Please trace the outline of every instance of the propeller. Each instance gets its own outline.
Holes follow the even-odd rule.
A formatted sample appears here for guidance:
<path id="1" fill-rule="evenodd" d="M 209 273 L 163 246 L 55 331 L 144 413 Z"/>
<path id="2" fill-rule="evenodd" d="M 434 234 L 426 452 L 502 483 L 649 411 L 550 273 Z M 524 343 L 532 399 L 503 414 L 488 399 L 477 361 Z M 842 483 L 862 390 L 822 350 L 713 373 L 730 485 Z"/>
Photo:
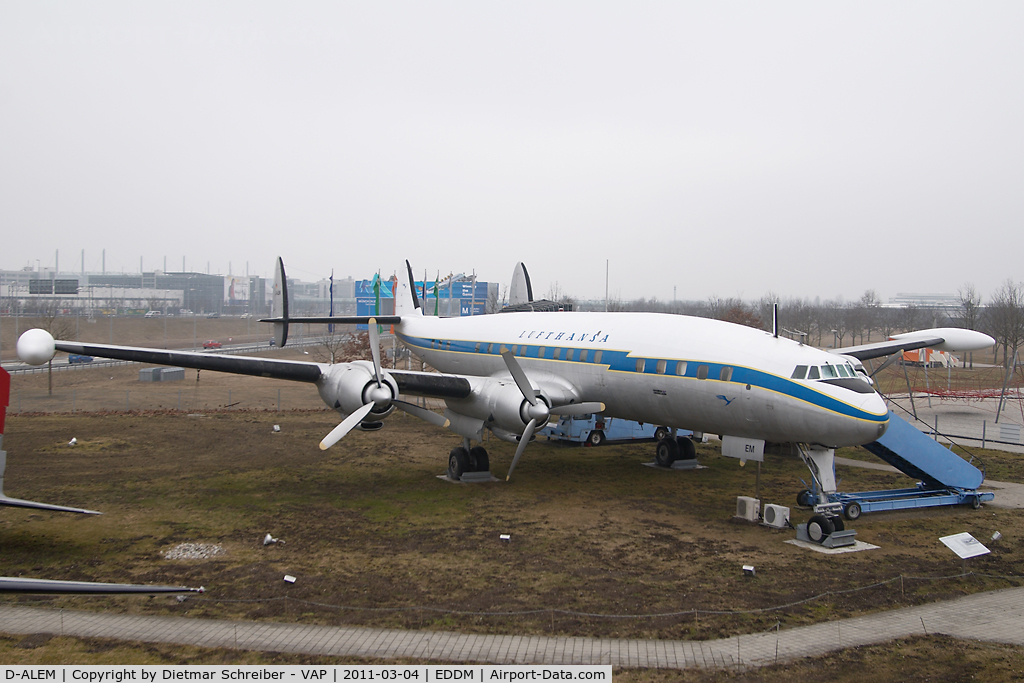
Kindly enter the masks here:
<path id="1" fill-rule="evenodd" d="M 349 415 L 322 440 L 319 445 L 321 450 L 326 450 L 338 442 L 366 417 L 376 404 L 389 402 L 392 396 L 389 388 L 384 387 L 381 377 L 379 342 L 379 335 L 375 318 L 370 318 L 368 324 L 371 352 L 373 363 L 376 386 L 369 391 L 369 401 Z"/>
<path id="2" fill-rule="evenodd" d="M 354 428 L 369 414 L 376 404 L 385 404 L 390 403 L 407 413 L 443 428 L 447 428 L 451 422 L 443 416 L 410 403 L 394 399 L 390 389 L 383 384 L 381 364 L 379 330 L 375 319 L 371 317 L 368 321 L 369 340 L 374 372 L 375 387 L 371 388 L 367 397 L 369 401 L 348 416 L 320 442 L 320 449 L 325 450 L 337 443 Z"/>
<path id="3" fill-rule="evenodd" d="M 528 404 L 525 412 L 530 419 L 524 431 L 520 437 L 516 452 L 507 474 L 506 481 L 510 479 L 511 475 L 519 460 L 533 436 L 538 425 L 546 423 L 550 415 L 573 415 L 602 412 L 605 408 L 605 404 L 600 402 L 586 402 L 553 406 L 549 407 L 546 402 L 538 397 L 538 392 L 533 386 L 513 354 L 505 347 L 501 347 L 501 354 L 512 377 Z"/>

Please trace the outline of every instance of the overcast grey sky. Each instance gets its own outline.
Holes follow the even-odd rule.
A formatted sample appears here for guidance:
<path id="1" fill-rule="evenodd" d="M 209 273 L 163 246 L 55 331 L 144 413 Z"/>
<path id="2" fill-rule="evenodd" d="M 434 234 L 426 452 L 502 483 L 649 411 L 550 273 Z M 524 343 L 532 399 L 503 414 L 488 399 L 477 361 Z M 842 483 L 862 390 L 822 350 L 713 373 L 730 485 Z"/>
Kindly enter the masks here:
<path id="1" fill-rule="evenodd" d="M 1006 277 L 1020 280 L 1024 229 L 1024 2 L 414 2 L 2 2 L 0 13 L 0 269 L 53 264 L 55 249 L 64 268 L 98 269 L 104 247 L 108 271 L 137 272 L 140 255 L 146 268 L 204 269 L 269 274 L 276 254 L 299 279 L 392 272 L 408 257 L 418 273 L 476 271 L 482 279 L 507 283 L 516 260 L 525 260 L 541 295 L 556 281 L 570 295 L 603 298 L 609 258 L 612 296 L 699 299 L 712 295 L 756 299 L 770 290 L 781 295 L 855 299 L 870 287 L 886 298 L 900 292 L 951 292 L 970 280 L 986 298 Z"/>

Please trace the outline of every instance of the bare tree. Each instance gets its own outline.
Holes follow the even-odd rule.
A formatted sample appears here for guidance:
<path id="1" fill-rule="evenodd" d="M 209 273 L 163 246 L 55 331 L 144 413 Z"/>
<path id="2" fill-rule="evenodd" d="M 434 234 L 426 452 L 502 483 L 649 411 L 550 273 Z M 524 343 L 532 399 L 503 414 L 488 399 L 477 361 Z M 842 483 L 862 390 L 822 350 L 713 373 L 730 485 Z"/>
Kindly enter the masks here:
<path id="1" fill-rule="evenodd" d="M 1004 366 L 1010 363 L 1013 356 L 1020 347 L 1024 338 L 1024 285 L 1007 279 L 996 293 L 992 295 L 990 304 L 986 310 L 987 325 L 998 344 L 1003 347 L 1003 362 Z"/>
<path id="2" fill-rule="evenodd" d="M 56 299 L 52 299 L 39 302 L 40 327 L 50 333 L 54 339 L 63 340 L 72 340 L 77 338 L 76 325 L 68 319 L 60 316 L 66 306 L 66 302 Z M 52 377 L 52 358 L 48 363 L 48 395 L 52 395 L 53 382 Z"/>
<path id="3" fill-rule="evenodd" d="M 954 314 L 957 321 L 961 327 L 971 330 L 976 330 L 980 322 L 981 312 L 981 298 L 972 283 L 967 283 L 958 289 L 958 306 Z M 973 369 L 973 352 L 969 352 L 970 368 Z"/>
<path id="4" fill-rule="evenodd" d="M 575 298 L 563 291 L 558 281 L 556 281 L 549 286 L 548 293 L 546 298 L 551 301 L 565 305 L 566 310 L 573 309 L 576 302 Z"/>
<path id="5" fill-rule="evenodd" d="M 976 330 L 980 321 L 981 309 L 981 297 L 977 292 L 973 283 L 967 283 L 958 289 L 958 307 L 955 313 L 955 318 L 963 328 L 971 330 Z"/>
<path id="6" fill-rule="evenodd" d="M 488 296 L 485 308 L 485 312 L 488 314 L 496 313 L 500 310 L 501 306 L 499 302 L 497 288 L 488 291 Z"/>
<path id="7" fill-rule="evenodd" d="M 854 328 L 855 332 L 859 330 L 861 339 L 861 343 L 865 343 L 865 335 L 867 343 L 871 341 L 871 333 L 879 328 L 879 313 L 881 309 L 881 301 L 874 289 L 868 289 L 863 294 L 856 309 L 855 319 L 858 325 Z"/>
<path id="8" fill-rule="evenodd" d="M 325 329 L 320 343 L 312 348 L 312 355 L 316 361 L 332 364 L 339 362 L 339 358 L 343 355 L 351 340 L 351 336 L 346 325 L 344 331 L 341 325 L 328 325 Z"/>

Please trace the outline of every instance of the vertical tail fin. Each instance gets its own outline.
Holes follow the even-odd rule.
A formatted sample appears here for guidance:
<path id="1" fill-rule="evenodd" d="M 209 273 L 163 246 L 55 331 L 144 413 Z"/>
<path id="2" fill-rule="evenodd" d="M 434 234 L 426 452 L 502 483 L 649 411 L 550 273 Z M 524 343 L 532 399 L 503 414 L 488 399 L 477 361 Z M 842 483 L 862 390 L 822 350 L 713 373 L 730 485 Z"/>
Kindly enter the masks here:
<path id="1" fill-rule="evenodd" d="M 522 262 L 518 262 L 514 269 L 512 278 L 508 293 L 508 304 L 512 306 L 528 303 L 534 301 L 532 286 L 526 267 Z"/>
<path id="2" fill-rule="evenodd" d="M 278 257 L 276 265 L 272 298 L 272 317 L 279 318 L 280 322 L 274 321 L 274 342 L 277 347 L 284 347 L 286 343 L 288 334 L 288 302 L 287 281 L 282 258 Z"/>
<path id="3" fill-rule="evenodd" d="M 406 259 L 406 267 L 407 277 L 403 278 L 399 276 L 395 296 L 395 314 L 400 316 L 415 315 L 422 315 L 420 302 L 415 289 L 415 282 L 410 263 Z"/>

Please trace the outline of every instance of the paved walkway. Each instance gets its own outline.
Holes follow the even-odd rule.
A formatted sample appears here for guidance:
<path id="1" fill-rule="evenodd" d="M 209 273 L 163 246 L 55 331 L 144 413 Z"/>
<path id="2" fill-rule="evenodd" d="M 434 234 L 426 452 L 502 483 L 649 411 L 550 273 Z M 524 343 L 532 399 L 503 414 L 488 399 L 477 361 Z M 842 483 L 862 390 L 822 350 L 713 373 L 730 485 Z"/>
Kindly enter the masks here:
<path id="1" fill-rule="evenodd" d="M 742 666 L 755 667 L 786 660 L 818 655 L 848 647 L 875 644 L 918 634 L 943 634 L 955 637 L 1020 645 L 1024 646 L 1024 588 L 1014 588 L 966 596 L 958 599 L 815 625 L 709 641 L 674 641 L 466 634 L 443 632 L 196 619 L 177 617 L 119 615 L 0 604 L 0 631 L 13 634 L 47 633 L 51 634 L 307 654 L 506 664 L 605 664 L 634 668 L 708 668 Z"/>

